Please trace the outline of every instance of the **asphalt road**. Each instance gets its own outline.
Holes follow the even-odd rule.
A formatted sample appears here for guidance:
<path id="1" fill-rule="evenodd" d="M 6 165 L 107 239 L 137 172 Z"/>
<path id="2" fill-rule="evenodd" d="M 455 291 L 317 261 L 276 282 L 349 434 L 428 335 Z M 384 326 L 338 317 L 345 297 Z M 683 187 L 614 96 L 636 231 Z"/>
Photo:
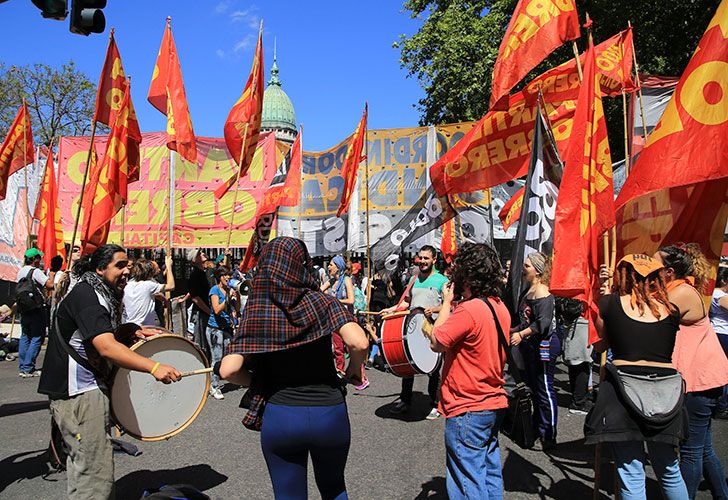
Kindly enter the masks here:
<path id="1" fill-rule="evenodd" d="M 347 399 L 352 429 L 351 449 L 347 466 L 347 487 L 351 498 L 404 499 L 447 498 L 445 486 L 444 420 L 424 420 L 429 410 L 425 377 L 419 377 L 415 383 L 414 405 L 409 415 L 397 419 L 388 415 L 388 409 L 399 393 L 400 381 L 394 376 L 370 370 L 371 387 L 360 393 L 350 392 Z M 272 499 L 272 490 L 259 443 L 259 435 L 244 428 L 240 423 L 244 410 L 237 407 L 244 392 L 230 387 L 222 401 L 209 399 L 197 420 L 185 431 L 165 442 L 144 444 L 129 437 L 122 438 L 137 445 L 143 453 L 137 457 L 121 454 L 115 456 L 117 499 L 138 499 L 145 489 L 166 484 L 189 483 L 204 491 L 213 498 Z M 47 400 L 36 392 L 38 379 L 20 379 L 17 375 L 17 362 L 0 361 L 0 499 L 59 499 L 65 497 L 65 473 L 48 473 L 44 453 L 48 445 L 50 418 Z M 553 498 L 573 500 L 590 498 L 592 493 L 594 448 L 583 445 L 583 416 L 569 415 L 564 371 L 557 376 L 559 405 L 558 446 L 550 453 L 521 450 L 504 436 L 500 438 L 506 498 Z M 728 465 L 728 421 L 713 421 L 714 444 L 723 463 Z M 613 497 L 613 467 L 605 462 L 600 498 Z M 652 478 L 648 480 L 649 498 L 660 498 L 657 482 Z M 312 474 L 309 470 L 310 498 L 318 498 Z M 711 498 L 704 487 L 698 498 Z"/>

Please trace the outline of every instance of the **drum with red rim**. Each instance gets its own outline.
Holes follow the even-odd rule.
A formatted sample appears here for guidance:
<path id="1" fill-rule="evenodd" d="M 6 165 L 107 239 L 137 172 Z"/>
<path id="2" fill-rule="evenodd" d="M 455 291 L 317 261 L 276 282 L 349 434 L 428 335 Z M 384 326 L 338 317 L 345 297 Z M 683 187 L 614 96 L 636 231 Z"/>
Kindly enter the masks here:
<path id="1" fill-rule="evenodd" d="M 441 360 L 441 355 L 432 351 L 430 347 L 430 342 L 421 329 L 428 320 L 422 309 L 418 308 L 411 311 L 403 311 L 384 317 L 381 329 L 381 348 L 387 370 L 400 377 L 408 377 L 417 374 L 430 374 L 439 368 Z"/>

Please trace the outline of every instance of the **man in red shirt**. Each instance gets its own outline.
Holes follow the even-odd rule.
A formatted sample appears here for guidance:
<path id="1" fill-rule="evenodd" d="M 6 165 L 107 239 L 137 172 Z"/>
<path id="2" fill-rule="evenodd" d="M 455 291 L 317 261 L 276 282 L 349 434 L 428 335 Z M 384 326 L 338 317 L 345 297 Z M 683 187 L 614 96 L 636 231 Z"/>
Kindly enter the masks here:
<path id="1" fill-rule="evenodd" d="M 444 352 L 444 362 L 439 411 L 446 419 L 445 432 L 448 495 L 451 499 L 468 498 L 502 498 L 503 486 L 498 438 L 498 431 L 508 403 L 504 386 L 504 368 L 506 357 L 495 323 L 496 318 L 503 331 L 508 331 L 511 321 L 509 312 L 499 297 L 503 279 L 503 272 L 496 251 L 486 244 L 465 244 L 456 254 L 451 271 L 451 281 L 443 288 L 443 304 L 433 330 L 427 334 L 434 352 Z M 456 307 L 451 311 L 455 295 L 462 298 Z M 495 317 L 485 300 L 493 307 Z"/>

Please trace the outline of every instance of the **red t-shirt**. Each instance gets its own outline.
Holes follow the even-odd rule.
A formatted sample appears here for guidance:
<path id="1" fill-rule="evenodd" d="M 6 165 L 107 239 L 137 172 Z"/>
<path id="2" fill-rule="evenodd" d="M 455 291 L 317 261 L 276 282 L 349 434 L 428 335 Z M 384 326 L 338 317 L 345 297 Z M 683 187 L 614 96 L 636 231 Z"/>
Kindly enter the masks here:
<path id="1" fill-rule="evenodd" d="M 460 302 L 445 323 L 435 328 L 434 333 L 439 343 L 448 348 L 445 352 L 439 411 L 445 417 L 453 417 L 466 412 L 507 408 L 507 397 L 503 386 L 505 382 L 503 373 L 506 357 L 504 350 L 500 346 L 497 330 L 493 321 L 493 317 L 487 305 L 480 298 Z M 495 310 L 502 329 L 506 333 L 511 323 L 510 313 L 500 299 L 488 299 Z"/>

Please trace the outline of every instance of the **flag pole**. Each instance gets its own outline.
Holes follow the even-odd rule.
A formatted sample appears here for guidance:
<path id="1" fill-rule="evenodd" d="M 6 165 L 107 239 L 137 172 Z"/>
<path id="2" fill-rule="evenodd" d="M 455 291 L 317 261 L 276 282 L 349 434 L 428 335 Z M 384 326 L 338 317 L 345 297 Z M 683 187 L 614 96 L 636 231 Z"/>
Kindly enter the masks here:
<path id="1" fill-rule="evenodd" d="M 120 236 L 120 244 L 123 248 L 124 247 L 125 237 L 125 229 L 126 207 L 126 203 L 125 200 L 122 204 L 121 209 L 121 213 Z"/>
<path id="2" fill-rule="evenodd" d="M 365 112 L 366 116 L 364 136 L 366 146 L 365 157 L 365 219 L 366 241 L 367 275 L 367 285 L 366 296 L 367 304 L 369 304 L 371 296 L 372 267 L 371 264 L 371 254 L 369 216 L 370 207 L 369 190 L 369 168 L 368 153 L 369 149 L 368 132 L 368 102 L 365 102 Z"/>
<path id="3" fill-rule="evenodd" d="M 29 191 L 29 183 L 27 169 L 27 122 L 29 119 L 25 98 L 23 98 L 23 166 L 25 186 L 26 210 L 27 236 L 26 234 L 26 247 L 29 248 L 31 240 L 31 228 L 32 222 L 30 214 Z"/>
<path id="4" fill-rule="evenodd" d="M 299 201 L 297 217 L 297 236 L 300 241 L 301 238 L 301 224 L 303 205 L 303 187 L 302 183 L 303 173 L 303 152 L 302 135 L 299 142 L 300 154 L 300 158 L 301 164 L 299 170 Z M 301 123 L 300 127 L 299 134 L 302 134 L 303 127 Z"/>
<path id="5" fill-rule="evenodd" d="M 245 123 L 245 127 L 243 137 L 241 151 L 239 157 L 238 167 L 235 179 L 234 188 L 234 197 L 232 207 L 232 212 L 229 224 L 226 247 L 226 253 L 230 249 L 232 229 L 233 229 L 235 213 L 238 196 L 238 186 L 241 175 L 241 166 L 245 153 L 248 131 L 248 123 Z"/>
<path id="6" fill-rule="evenodd" d="M 646 122 L 644 110 L 643 97 L 640 78 L 638 60 L 637 62 L 636 52 L 634 44 L 634 33 L 631 42 L 634 65 L 636 77 L 637 91 L 641 117 L 643 127 L 642 132 L 643 138 L 646 143 L 647 137 Z M 628 21 L 628 27 L 632 29 L 631 21 Z"/>
<path id="7" fill-rule="evenodd" d="M 576 41 L 577 40 L 572 40 L 572 46 L 575 58 L 577 69 L 579 80 L 580 83 L 583 79 L 583 74 L 580 59 L 578 47 Z"/>

